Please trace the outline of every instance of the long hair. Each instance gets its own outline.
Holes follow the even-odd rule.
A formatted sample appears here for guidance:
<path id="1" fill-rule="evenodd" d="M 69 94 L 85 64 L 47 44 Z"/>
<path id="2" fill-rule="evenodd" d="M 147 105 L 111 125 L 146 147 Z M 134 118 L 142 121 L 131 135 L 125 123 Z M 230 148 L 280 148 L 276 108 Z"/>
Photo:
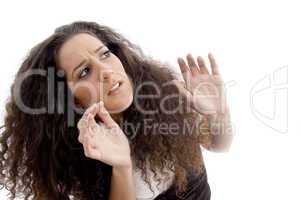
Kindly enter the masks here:
<path id="1" fill-rule="evenodd" d="M 0 172 L 1 183 L 10 193 L 10 198 L 15 199 L 18 194 L 23 194 L 25 199 L 68 199 L 72 196 L 77 199 L 108 199 L 112 167 L 100 161 L 87 158 L 84 154 L 83 146 L 77 139 L 79 132 L 76 125 L 83 114 L 74 111 L 72 100 L 72 94 L 67 85 L 66 77 L 59 71 L 57 59 L 59 50 L 67 39 L 78 33 L 88 33 L 100 39 L 121 61 L 129 78 L 133 81 L 134 91 L 144 95 L 157 95 L 157 90 L 150 86 L 139 87 L 142 83 L 149 82 L 155 83 L 159 88 L 162 94 L 157 98 L 143 98 L 133 102 L 123 114 L 124 124 L 131 124 L 135 128 L 121 127 L 130 140 L 131 153 L 137 167 L 142 170 L 143 179 L 150 185 L 149 176 L 147 172 L 148 165 L 157 179 L 163 181 L 156 175 L 166 167 L 175 173 L 175 179 L 173 183 L 177 186 L 177 192 L 184 192 L 187 182 L 187 175 L 191 172 L 198 174 L 202 174 L 203 161 L 200 149 L 200 142 L 205 144 L 210 141 L 209 134 L 202 134 L 199 128 L 192 128 L 196 122 L 201 121 L 199 115 L 194 112 L 184 112 L 177 107 L 187 108 L 189 103 L 184 97 L 180 103 L 179 98 L 167 98 L 176 94 L 182 97 L 175 85 L 167 83 L 176 78 L 174 71 L 165 64 L 143 54 L 142 50 L 111 28 L 92 22 L 77 21 L 57 28 L 52 35 L 31 49 L 17 73 L 11 88 L 11 94 L 6 105 L 6 113 L 2 133 L 0 139 Z M 145 124 L 146 119 L 153 124 L 176 124 L 179 128 L 171 134 L 165 134 L 156 126 L 147 129 Z M 34 73 L 24 79 L 21 78 L 32 70 L 40 70 L 47 73 Z M 24 112 L 29 108 L 35 109 L 35 113 Z M 48 77 L 49 73 L 55 74 L 52 82 Z M 147 110 L 157 111 L 153 113 L 144 112 Z M 174 111 L 169 114 L 166 110 Z M 164 101 L 164 111 L 162 107 Z"/>

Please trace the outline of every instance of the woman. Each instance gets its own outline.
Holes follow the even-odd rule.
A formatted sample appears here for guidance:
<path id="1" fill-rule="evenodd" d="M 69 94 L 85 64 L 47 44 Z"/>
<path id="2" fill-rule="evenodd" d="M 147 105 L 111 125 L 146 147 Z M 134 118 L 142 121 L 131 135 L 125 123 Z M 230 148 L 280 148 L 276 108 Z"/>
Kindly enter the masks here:
<path id="1" fill-rule="evenodd" d="M 210 199 L 210 190 L 202 157 L 200 146 L 213 151 L 224 151 L 229 148 L 232 141 L 229 110 L 224 97 L 223 83 L 213 56 L 208 54 L 212 70 L 211 75 L 200 56 L 196 62 L 191 54 L 187 55 L 188 64 L 180 57 L 178 61 L 185 83 L 178 81 L 174 72 L 167 65 L 145 56 L 139 48 L 111 28 L 92 22 L 79 21 L 57 28 L 52 35 L 31 49 L 18 72 L 11 88 L 11 95 L 6 107 L 5 122 L 1 136 L 1 184 L 6 186 L 13 200 L 19 193 L 25 195 L 25 199 L 32 197 L 36 199 L 130 199 Z"/>

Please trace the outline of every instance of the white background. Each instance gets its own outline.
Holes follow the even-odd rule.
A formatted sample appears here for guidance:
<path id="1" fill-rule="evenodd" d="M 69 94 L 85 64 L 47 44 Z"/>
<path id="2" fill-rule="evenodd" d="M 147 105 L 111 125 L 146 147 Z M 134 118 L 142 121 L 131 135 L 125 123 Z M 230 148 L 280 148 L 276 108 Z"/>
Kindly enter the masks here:
<path id="1" fill-rule="evenodd" d="M 235 129 L 235 136 L 230 153 L 220 153 L 204 152 L 209 181 L 211 187 L 213 200 L 227 200 L 231 199 L 246 200 L 256 199 L 261 200 L 270 199 L 277 200 L 290 199 L 300 199 L 300 150 L 300 130 L 298 126 L 300 107 L 300 75 L 301 71 L 300 52 L 301 37 L 300 24 L 300 6 L 294 1 L 237 0 L 219 1 L 212 0 L 204 1 L 115 1 L 111 0 L 103 1 L 27 1 L 2 1 L 0 8 L 0 25 L 1 29 L 0 42 L 0 99 L 1 125 L 3 121 L 5 101 L 9 94 L 9 89 L 15 74 L 28 50 L 37 43 L 49 36 L 58 26 L 78 20 L 86 20 L 93 21 L 113 27 L 140 46 L 146 54 L 170 63 L 179 70 L 175 60 L 179 56 L 184 56 L 190 52 L 195 56 L 200 55 L 206 57 L 207 52 L 212 52 L 215 56 L 219 65 L 224 81 L 228 83 L 227 96 L 231 111 L 233 125 Z M 5 190 L 1 190 L 0 199 L 7 199 Z"/>

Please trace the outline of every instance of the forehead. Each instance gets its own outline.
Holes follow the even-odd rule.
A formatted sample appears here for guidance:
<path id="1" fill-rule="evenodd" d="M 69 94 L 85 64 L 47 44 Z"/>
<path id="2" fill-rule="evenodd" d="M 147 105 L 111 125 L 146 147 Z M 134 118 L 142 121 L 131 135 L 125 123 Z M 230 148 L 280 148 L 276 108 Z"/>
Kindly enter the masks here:
<path id="1" fill-rule="evenodd" d="M 73 36 L 64 43 L 58 53 L 58 60 L 60 64 L 60 67 L 66 70 L 74 68 L 77 65 L 83 60 L 88 53 L 93 53 L 93 51 L 99 47 L 104 45 L 102 41 L 88 33 L 79 33 Z"/>

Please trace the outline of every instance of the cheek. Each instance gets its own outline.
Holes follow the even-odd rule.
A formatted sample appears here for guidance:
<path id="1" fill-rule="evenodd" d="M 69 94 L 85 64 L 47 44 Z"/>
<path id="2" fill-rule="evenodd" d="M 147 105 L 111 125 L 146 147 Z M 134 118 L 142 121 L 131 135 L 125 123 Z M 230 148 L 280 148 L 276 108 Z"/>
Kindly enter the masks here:
<path id="1" fill-rule="evenodd" d="M 83 106 L 87 107 L 92 104 L 101 100 L 103 100 L 103 89 L 99 84 L 95 83 L 87 83 L 87 81 L 84 85 L 83 83 L 75 85 L 76 86 L 72 88 L 72 92 L 74 96 L 78 99 Z"/>
<path id="2" fill-rule="evenodd" d="M 134 96 L 134 89 L 132 81 L 129 79 L 128 79 L 126 83 L 126 87 L 124 88 L 124 92 L 125 98 L 129 100 L 132 99 L 131 101 L 133 100 Z"/>
<path id="3" fill-rule="evenodd" d="M 123 74 L 124 72 L 125 74 L 125 71 L 122 63 L 118 57 L 114 55 L 114 57 L 112 61 L 112 66 L 115 66 L 115 70 L 114 68 L 115 71 Z"/>
<path id="4" fill-rule="evenodd" d="M 134 87 L 132 79 L 128 76 L 128 84 L 129 92 L 133 93 L 134 91 Z"/>

